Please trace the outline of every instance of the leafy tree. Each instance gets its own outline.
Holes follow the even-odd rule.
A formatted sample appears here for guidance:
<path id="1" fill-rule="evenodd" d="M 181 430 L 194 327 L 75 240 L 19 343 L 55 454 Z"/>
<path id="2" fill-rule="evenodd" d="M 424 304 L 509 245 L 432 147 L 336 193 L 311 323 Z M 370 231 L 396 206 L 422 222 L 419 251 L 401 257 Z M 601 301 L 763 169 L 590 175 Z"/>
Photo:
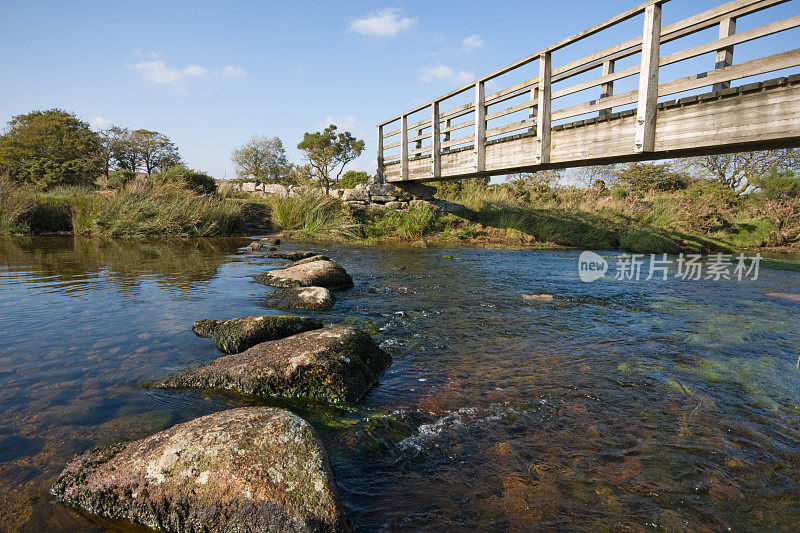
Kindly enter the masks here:
<path id="1" fill-rule="evenodd" d="M 135 173 L 128 169 L 124 169 L 120 168 L 109 173 L 107 184 L 108 188 L 115 189 L 121 189 L 129 182 L 135 178 Z"/>
<path id="2" fill-rule="evenodd" d="M 366 143 L 362 140 L 358 140 L 349 132 L 337 133 L 337 126 L 329 125 L 323 132 L 305 133 L 302 141 L 298 144 L 298 148 L 304 152 L 312 171 L 327 192 L 333 182 L 338 180 L 346 164 L 360 156 Z"/>
<path id="3" fill-rule="evenodd" d="M 0 170 L 9 175 L 14 181 L 31 183 L 43 188 L 61 185 L 91 184 L 102 172 L 101 159 L 99 155 L 99 136 L 91 130 L 89 124 L 79 119 L 72 113 L 58 109 L 50 109 L 16 116 L 9 122 L 5 134 L 0 137 Z"/>
<path id="4" fill-rule="evenodd" d="M 691 178 L 685 173 L 673 171 L 668 163 L 660 164 L 634 162 L 623 166 L 615 171 L 614 174 L 619 183 L 629 186 L 632 190 L 642 192 L 650 190 L 670 191 L 687 189 Z"/>
<path id="5" fill-rule="evenodd" d="M 742 194 L 752 189 L 759 178 L 768 174 L 800 170 L 800 148 L 746 152 L 734 154 L 713 155 L 691 158 L 685 161 L 684 165 L 689 169 L 699 172 L 704 177 L 714 179 L 738 194 Z"/>
<path id="6" fill-rule="evenodd" d="M 131 131 L 128 141 L 128 150 L 132 150 L 148 176 L 154 171 L 181 164 L 181 159 L 177 147 L 167 136 L 158 132 L 141 129 Z M 132 170 L 136 170 L 135 166 Z"/>
<path id="7" fill-rule="evenodd" d="M 341 188 L 350 189 L 354 187 L 359 184 L 367 183 L 371 177 L 365 172 L 351 170 L 344 173 L 339 181 L 339 185 Z"/>
<path id="8" fill-rule="evenodd" d="M 288 162 L 282 142 L 278 137 L 269 138 L 264 136 L 260 137 L 253 136 L 249 141 L 234 151 L 231 158 L 236 167 L 237 176 L 241 178 L 252 177 L 260 182 L 282 182 L 286 180 Z"/>

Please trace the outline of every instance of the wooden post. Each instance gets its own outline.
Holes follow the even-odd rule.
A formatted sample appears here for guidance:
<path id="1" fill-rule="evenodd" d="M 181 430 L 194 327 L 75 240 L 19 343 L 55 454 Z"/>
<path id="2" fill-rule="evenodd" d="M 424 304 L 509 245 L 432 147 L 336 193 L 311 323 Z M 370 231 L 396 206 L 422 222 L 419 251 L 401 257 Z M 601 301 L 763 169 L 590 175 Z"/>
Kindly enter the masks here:
<path id="1" fill-rule="evenodd" d="M 449 130 L 444 133 L 443 137 L 443 141 L 447 142 L 451 140 L 451 133 Z M 452 119 L 448 118 L 445 123 L 446 128 L 450 128 L 452 124 Z M 450 147 L 449 146 L 442 149 L 444 151 L 449 151 Z"/>
<path id="2" fill-rule="evenodd" d="M 635 147 L 635 153 L 652 152 L 655 148 L 655 141 L 659 75 L 660 44 L 661 22 L 661 4 L 653 4 L 645 8 L 641 63 L 639 78 L 638 104 L 637 111 Z"/>
<path id="3" fill-rule="evenodd" d="M 438 101 L 434 101 L 431 105 L 431 146 L 432 168 L 432 174 L 434 178 L 439 178 L 441 174 L 440 134 L 439 104 Z"/>
<path id="4" fill-rule="evenodd" d="M 419 149 L 422 148 L 422 139 L 418 139 L 415 144 L 415 149 Z M 416 136 L 418 136 L 418 137 L 422 135 L 424 130 L 423 128 L 419 128 L 418 127 Z"/>
<path id="5" fill-rule="evenodd" d="M 475 135 L 474 142 L 476 158 L 475 168 L 477 172 L 481 172 L 485 171 L 485 148 L 486 116 L 485 93 L 484 82 L 480 81 L 476 83 L 475 100 L 474 104 L 475 110 Z"/>
<path id="6" fill-rule="evenodd" d="M 378 127 L 377 152 L 377 183 L 385 183 L 384 168 L 384 155 L 383 132 L 383 124 Z"/>
<path id="7" fill-rule="evenodd" d="M 538 86 L 531 88 L 530 96 L 531 106 L 529 112 L 529 119 L 534 119 L 537 117 L 538 105 L 538 101 L 539 87 Z M 528 130 L 529 133 L 533 133 L 536 132 L 536 126 L 532 125 Z"/>
<path id="8" fill-rule="evenodd" d="M 610 81 L 601 85 L 601 93 L 600 98 L 606 98 L 613 95 L 613 81 Z M 615 72 L 615 60 L 608 60 L 603 63 L 602 72 L 602 76 L 606 76 Z M 599 111 L 599 116 L 603 116 L 611 114 L 612 110 L 611 108 L 607 109 L 603 109 Z"/>
<path id="9" fill-rule="evenodd" d="M 715 69 L 718 69 L 733 65 L 733 45 L 716 51 L 716 58 Z M 720 21 L 719 34 L 719 38 L 721 39 L 735 34 L 736 24 L 736 18 L 729 17 Z M 730 88 L 732 82 L 727 81 L 712 85 L 714 91 Z"/>
<path id="10" fill-rule="evenodd" d="M 537 164 L 547 164 L 550 160 L 551 136 L 551 73 L 552 69 L 550 52 L 545 52 L 539 58 L 539 80 L 538 103 L 537 136 L 537 147 L 536 160 Z"/>
<path id="11" fill-rule="evenodd" d="M 409 176 L 408 138 L 408 125 L 407 115 L 403 115 L 401 119 L 401 176 L 401 180 L 407 180 Z"/>

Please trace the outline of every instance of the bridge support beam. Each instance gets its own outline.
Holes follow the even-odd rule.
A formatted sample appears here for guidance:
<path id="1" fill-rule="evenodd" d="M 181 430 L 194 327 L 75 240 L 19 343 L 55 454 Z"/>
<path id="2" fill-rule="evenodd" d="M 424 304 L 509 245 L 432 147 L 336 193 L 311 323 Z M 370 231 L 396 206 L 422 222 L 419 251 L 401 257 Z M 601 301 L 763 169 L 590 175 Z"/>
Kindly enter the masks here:
<path id="1" fill-rule="evenodd" d="M 715 69 L 719 69 L 733 65 L 733 46 L 729 46 L 717 51 Z M 721 39 L 735 34 L 736 24 L 736 18 L 729 17 L 720 21 L 719 34 L 719 38 Z M 713 85 L 713 90 L 718 91 L 730 88 L 732 82 L 727 81 L 719 83 Z"/>
<path id="2" fill-rule="evenodd" d="M 600 97 L 601 99 L 609 97 L 613 95 L 613 81 L 610 81 L 601 85 L 601 92 Z M 602 76 L 606 76 L 615 73 L 615 60 L 608 60 L 603 63 L 602 72 Z M 599 116 L 606 116 L 612 114 L 612 108 L 602 109 L 599 112 Z"/>
<path id="3" fill-rule="evenodd" d="M 638 97 L 635 143 L 634 151 L 638 153 L 655 151 L 656 120 L 658 97 L 661 25 L 661 4 L 651 4 L 645 10 Z"/>
<path id="4" fill-rule="evenodd" d="M 552 68 L 550 52 L 544 52 L 539 58 L 538 98 L 537 129 L 537 145 L 536 160 L 537 164 L 547 164 L 550 162 L 551 140 L 551 76 Z"/>

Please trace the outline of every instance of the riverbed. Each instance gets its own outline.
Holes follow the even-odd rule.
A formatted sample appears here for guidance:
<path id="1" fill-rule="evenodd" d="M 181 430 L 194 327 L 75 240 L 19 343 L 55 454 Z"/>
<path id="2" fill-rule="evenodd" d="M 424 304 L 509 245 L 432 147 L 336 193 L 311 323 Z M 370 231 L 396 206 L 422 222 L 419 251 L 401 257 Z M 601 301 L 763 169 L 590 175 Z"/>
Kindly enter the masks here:
<path id="1" fill-rule="evenodd" d="M 96 445 L 143 437 L 180 422 L 231 407 L 256 404 L 286 407 L 312 422 L 328 451 L 344 505 L 357 530 L 522 530 L 559 528 L 589 530 L 799 530 L 800 521 L 800 317 L 800 272 L 761 269 L 757 280 L 601 280 L 584 284 L 577 273 L 579 251 L 369 248 L 326 245 L 312 247 L 341 263 L 354 277 L 355 288 L 341 292 L 333 311 L 313 314 L 328 323 L 350 324 L 369 331 L 395 361 L 374 389 L 354 408 L 335 408 L 307 402 L 265 401 L 208 392 L 164 391 L 144 387 L 174 372 L 220 356 L 211 342 L 190 333 L 195 319 L 282 313 L 263 306 L 269 288 L 253 282 L 253 276 L 282 263 L 244 250 L 247 241 L 233 239 L 150 242 L 51 237 L 0 240 L 0 529 L 37 531 L 90 530 L 137 531 L 137 527 L 80 513 L 54 502 L 47 491 L 65 463 L 75 454 Z M 310 244 L 283 243 L 280 250 L 309 249 Z M 611 263 L 618 252 L 600 252 Z"/>

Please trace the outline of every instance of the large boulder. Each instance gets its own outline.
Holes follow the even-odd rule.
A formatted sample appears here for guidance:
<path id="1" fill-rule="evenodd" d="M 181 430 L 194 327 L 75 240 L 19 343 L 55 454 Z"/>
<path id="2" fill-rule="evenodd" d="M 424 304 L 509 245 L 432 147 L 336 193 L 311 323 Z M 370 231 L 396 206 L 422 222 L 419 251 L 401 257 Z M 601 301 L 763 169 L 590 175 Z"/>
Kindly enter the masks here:
<path id="1" fill-rule="evenodd" d="M 258 396 L 305 397 L 333 403 L 356 402 L 372 387 L 391 363 L 391 357 L 378 347 L 369 335 L 352 327 L 338 326 L 306 332 L 279 340 L 262 343 L 240 353 L 221 357 L 206 365 L 173 376 L 156 386 L 166 388 L 221 388 Z"/>
<path id="2" fill-rule="evenodd" d="M 353 287 L 353 280 L 343 267 L 330 260 L 317 260 L 293 265 L 286 268 L 273 270 L 258 275 L 255 279 L 260 283 L 277 287 L 319 286 L 334 290 Z"/>
<path id="3" fill-rule="evenodd" d="M 396 182 L 394 185 L 403 190 L 414 198 L 421 199 L 428 199 L 433 198 L 437 191 L 436 187 L 412 181 L 407 181 L 405 182 Z"/>
<path id="4" fill-rule="evenodd" d="M 357 184 L 354 188 L 350 189 L 345 189 L 342 196 L 342 200 L 349 202 L 369 202 L 369 192 L 366 184 Z"/>
<path id="5" fill-rule="evenodd" d="M 77 456 L 68 464 L 51 489 L 52 494 L 60 501 L 98 515 L 137 522 L 156 529 L 178 532 L 277 531 L 349 531 L 349 524 L 339 498 L 326 453 L 310 425 L 288 411 L 264 407 L 246 407 L 224 411 L 187 422 L 135 442 L 95 448 Z"/>
<path id="6" fill-rule="evenodd" d="M 265 303 L 271 307 L 286 310 L 301 309 L 319 311 L 329 310 L 334 306 L 336 299 L 331 291 L 323 287 L 293 287 L 291 288 L 278 288 L 266 297 Z"/>
<path id="7" fill-rule="evenodd" d="M 367 185 L 371 201 L 375 202 L 398 201 L 406 201 L 410 200 L 410 195 L 402 189 L 394 185 L 387 183 L 382 184 L 374 183 Z"/>
<path id="8" fill-rule="evenodd" d="M 193 325 L 192 330 L 198 337 L 211 338 L 222 352 L 228 354 L 241 352 L 257 344 L 290 336 L 302 332 L 322 328 L 322 323 L 318 320 L 306 317 L 284 316 L 251 316 L 224 320 L 203 319 L 196 321 Z"/>

